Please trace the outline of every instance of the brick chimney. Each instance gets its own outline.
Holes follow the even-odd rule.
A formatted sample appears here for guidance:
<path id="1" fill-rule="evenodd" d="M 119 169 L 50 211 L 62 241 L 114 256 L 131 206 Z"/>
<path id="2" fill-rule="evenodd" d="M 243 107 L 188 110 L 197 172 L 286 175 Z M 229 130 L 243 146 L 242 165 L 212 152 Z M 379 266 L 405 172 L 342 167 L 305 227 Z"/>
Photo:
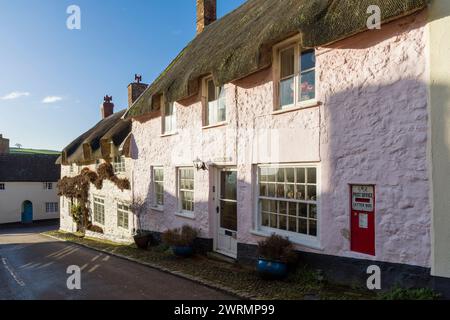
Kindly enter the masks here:
<path id="1" fill-rule="evenodd" d="M 102 119 L 104 119 L 110 116 L 114 113 L 114 105 L 112 102 L 112 96 L 105 95 L 107 96 L 104 97 L 104 101 L 101 106 L 101 115 Z"/>
<path id="2" fill-rule="evenodd" d="M 9 152 L 9 139 L 3 138 L 2 134 L 0 134 L 0 154 L 8 154 Z"/>
<path id="3" fill-rule="evenodd" d="M 135 81 L 128 86 L 128 107 L 132 107 L 131 106 L 142 94 L 146 89 L 148 86 L 147 84 L 141 83 L 142 79 L 142 76 L 136 74 L 135 77 Z"/>
<path id="4" fill-rule="evenodd" d="M 205 27 L 214 22 L 217 18 L 217 12 L 216 14 L 217 7 L 216 0 L 197 0 L 197 35 L 201 33 L 205 28 Z"/>

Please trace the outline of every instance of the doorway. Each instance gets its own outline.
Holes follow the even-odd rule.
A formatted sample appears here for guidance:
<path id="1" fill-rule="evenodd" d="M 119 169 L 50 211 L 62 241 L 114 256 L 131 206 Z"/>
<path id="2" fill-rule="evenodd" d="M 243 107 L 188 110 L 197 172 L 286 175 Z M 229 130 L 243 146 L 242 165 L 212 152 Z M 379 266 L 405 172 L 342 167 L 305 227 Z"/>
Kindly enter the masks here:
<path id="1" fill-rule="evenodd" d="M 216 181 L 217 189 L 216 205 L 217 221 L 217 229 L 215 251 L 222 254 L 233 258 L 237 258 L 237 170 L 230 168 L 221 168 L 217 170 L 217 177 Z"/>
<path id="2" fill-rule="evenodd" d="M 22 215 L 21 219 L 22 223 L 27 224 L 32 223 L 33 221 L 33 206 L 32 202 L 27 200 L 28 201 L 24 201 L 22 207 Z"/>

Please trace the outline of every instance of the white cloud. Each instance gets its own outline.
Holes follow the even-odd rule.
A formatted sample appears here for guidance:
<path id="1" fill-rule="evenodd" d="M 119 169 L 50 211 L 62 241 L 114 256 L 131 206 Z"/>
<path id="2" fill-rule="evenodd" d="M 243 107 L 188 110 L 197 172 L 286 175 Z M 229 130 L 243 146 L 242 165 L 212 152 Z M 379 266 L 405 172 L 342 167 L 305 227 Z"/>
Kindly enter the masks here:
<path id="1" fill-rule="evenodd" d="M 58 96 L 49 96 L 45 97 L 42 101 L 42 103 L 47 104 L 49 104 L 57 102 L 63 100 L 63 98 Z"/>
<path id="2" fill-rule="evenodd" d="M 31 95 L 29 94 L 31 93 L 27 92 L 14 91 L 0 98 L 0 100 L 12 100 L 27 96 Z"/>

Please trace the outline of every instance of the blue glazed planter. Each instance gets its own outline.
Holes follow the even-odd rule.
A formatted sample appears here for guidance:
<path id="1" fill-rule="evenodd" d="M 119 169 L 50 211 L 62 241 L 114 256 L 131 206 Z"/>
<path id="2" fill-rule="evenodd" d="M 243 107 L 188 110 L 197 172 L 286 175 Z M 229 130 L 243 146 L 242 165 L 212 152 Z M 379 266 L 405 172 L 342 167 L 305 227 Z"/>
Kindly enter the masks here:
<path id="1" fill-rule="evenodd" d="M 265 278 L 274 279 L 281 279 L 286 277 L 288 273 L 288 269 L 287 264 L 282 262 L 276 261 L 272 261 L 260 258 L 257 265 L 257 270 L 261 277 Z"/>
<path id="2" fill-rule="evenodd" d="M 191 246 L 172 246 L 172 250 L 174 254 L 175 255 L 181 257 L 188 257 L 192 255 L 193 253 L 193 247 Z"/>

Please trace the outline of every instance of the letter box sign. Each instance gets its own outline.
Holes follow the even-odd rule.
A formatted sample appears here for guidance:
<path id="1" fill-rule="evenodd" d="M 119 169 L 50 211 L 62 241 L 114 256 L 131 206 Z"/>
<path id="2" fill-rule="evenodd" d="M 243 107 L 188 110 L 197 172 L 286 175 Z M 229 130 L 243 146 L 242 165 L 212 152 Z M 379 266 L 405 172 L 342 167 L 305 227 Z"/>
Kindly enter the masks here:
<path id="1" fill-rule="evenodd" d="M 375 186 L 365 185 L 351 185 L 351 251 L 372 255 L 375 255 Z"/>

